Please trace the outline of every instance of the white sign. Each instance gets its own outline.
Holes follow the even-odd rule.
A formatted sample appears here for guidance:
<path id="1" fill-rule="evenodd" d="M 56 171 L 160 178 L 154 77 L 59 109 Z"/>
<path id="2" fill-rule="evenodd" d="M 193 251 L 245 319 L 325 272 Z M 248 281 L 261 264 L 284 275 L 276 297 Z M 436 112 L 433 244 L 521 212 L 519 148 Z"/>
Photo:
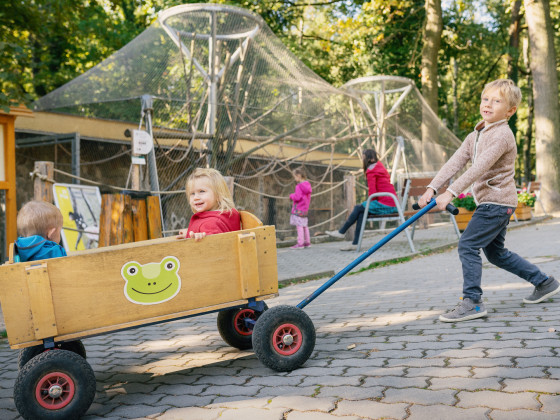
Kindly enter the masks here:
<path id="1" fill-rule="evenodd" d="M 149 153 L 152 149 L 153 143 L 151 135 L 147 132 L 143 130 L 133 130 L 132 134 L 133 154 L 140 155 L 145 155 Z"/>

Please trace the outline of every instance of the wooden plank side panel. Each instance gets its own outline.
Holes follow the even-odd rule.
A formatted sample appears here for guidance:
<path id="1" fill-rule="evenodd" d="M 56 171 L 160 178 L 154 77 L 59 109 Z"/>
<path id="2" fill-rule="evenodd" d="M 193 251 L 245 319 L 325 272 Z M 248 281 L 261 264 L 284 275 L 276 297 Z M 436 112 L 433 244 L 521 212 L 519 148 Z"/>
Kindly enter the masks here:
<path id="1" fill-rule="evenodd" d="M 34 335 L 37 340 L 58 335 L 51 290 L 48 271 L 46 262 L 42 264 L 26 267 L 26 272 L 30 306 L 31 310 Z"/>
<path id="2" fill-rule="evenodd" d="M 244 300 L 246 296 L 241 287 L 238 242 L 239 231 L 206 237 L 199 242 L 166 238 L 83 251 L 68 257 L 47 260 L 56 324 L 59 336 L 68 337 L 88 336 L 83 332 L 94 331 L 108 332 L 126 325 L 132 326 L 156 320 L 172 319 L 178 316 L 203 312 L 205 308 Z M 35 341 L 32 329 L 31 311 L 24 269 L 29 262 L 0 267 L 0 296 L 11 346 L 25 347 L 20 344 Z M 178 263 L 176 274 L 180 280 L 180 289 L 176 295 L 163 302 L 140 303 L 130 300 L 127 296 L 126 281 L 121 270 L 129 263 L 136 262 L 147 282 L 152 283 L 165 280 L 153 276 L 154 271 L 165 271 L 167 257 L 174 257 Z M 275 229 L 269 226 L 248 230 L 254 233 L 256 240 L 258 275 L 252 274 L 253 278 L 258 277 L 257 295 L 248 297 L 270 297 L 278 292 Z"/>
<path id="3" fill-rule="evenodd" d="M 35 340 L 33 329 L 32 319 L 25 268 L 25 263 L 0 266 L 0 301 L 8 338 L 8 341 L 11 347 L 16 343 L 27 342 Z"/>
<path id="4" fill-rule="evenodd" d="M 241 294 L 243 298 L 247 298 L 258 295 L 260 294 L 259 271 L 256 236 L 254 232 L 238 234 L 238 247 L 239 269 L 239 277 L 241 285 Z"/>

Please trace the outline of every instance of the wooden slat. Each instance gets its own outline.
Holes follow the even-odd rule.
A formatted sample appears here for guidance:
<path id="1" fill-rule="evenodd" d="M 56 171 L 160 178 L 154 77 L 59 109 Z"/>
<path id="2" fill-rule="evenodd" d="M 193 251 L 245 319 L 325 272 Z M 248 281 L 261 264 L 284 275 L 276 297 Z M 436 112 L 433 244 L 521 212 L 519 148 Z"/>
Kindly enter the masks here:
<path id="1" fill-rule="evenodd" d="M 160 205 L 160 201 L 158 196 L 150 196 L 146 197 L 147 205 L 148 231 L 149 239 L 156 239 L 162 237 L 162 227 Z"/>
<path id="2" fill-rule="evenodd" d="M 258 259 L 255 232 L 238 234 L 238 247 L 239 269 L 239 277 L 241 284 L 241 297 L 246 298 L 258 295 L 260 291 L 259 288 L 259 282 Z"/>
<path id="3" fill-rule="evenodd" d="M 251 213 L 247 211 L 240 211 L 241 225 L 242 229 L 247 230 L 245 229 L 250 229 L 258 227 L 263 226 L 263 224 L 256 216 Z"/>
<path id="4" fill-rule="evenodd" d="M 131 203 L 134 237 L 134 241 L 143 241 L 149 239 L 148 232 L 147 212 L 146 199 L 133 199 Z"/>
<path id="5" fill-rule="evenodd" d="M 56 336 L 58 332 L 54 310 L 51 287 L 46 263 L 32 266 L 26 268 L 27 281 L 29 296 L 29 301 L 32 314 L 32 320 L 35 338 L 39 340 L 44 338 Z"/>

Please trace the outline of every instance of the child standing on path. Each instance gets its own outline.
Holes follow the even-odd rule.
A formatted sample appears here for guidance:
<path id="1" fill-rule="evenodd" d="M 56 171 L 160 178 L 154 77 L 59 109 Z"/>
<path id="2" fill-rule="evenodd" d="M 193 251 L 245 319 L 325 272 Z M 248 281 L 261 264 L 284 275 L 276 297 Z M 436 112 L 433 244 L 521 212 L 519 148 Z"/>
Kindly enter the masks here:
<path id="1" fill-rule="evenodd" d="M 376 151 L 371 149 L 364 150 L 362 161 L 364 173 L 365 173 L 368 187 L 368 197 L 374 193 L 385 192 L 390 193 L 396 196 L 396 191 L 390 180 L 390 176 L 382 162 L 378 160 Z M 359 241 L 360 229 L 365 212 L 365 207 L 366 201 L 355 206 L 352 212 L 340 230 L 326 231 L 325 233 L 333 237 L 343 239 L 346 232 L 354 223 L 357 223 L 353 241 L 351 246 L 341 248 L 342 251 L 353 251 L 357 249 L 357 245 Z M 392 198 L 385 196 L 372 199 L 368 212 L 372 214 L 387 214 L 396 213 L 397 209 Z"/>
<path id="2" fill-rule="evenodd" d="M 213 169 L 203 168 L 197 168 L 189 177 L 186 183 L 186 192 L 193 214 L 187 229 L 180 230 L 177 239 L 193 238 L 198 242 L 207 235 L 217 234 L 241 229 L 240 220 L 240 215 L 235 208 L 232 196 L 225 180 L 218 170 Z"/>
<path id="3" fill-rule="evenodd" d="M 62 257 L 67 255 L 65 249 L 59 245 L 63 223 L 63 217 L 59 209 L 52 204 L 44 201 L 30 201 L 21 208 L 17 216 L 17 228 L 19 236 L 15 243 L 16 252 L 20 259 L 20 262 L 31 261 L 52 258 Z"/>
<path id="4" fill-rule="evenodd" d="M 524 303 L 533 304 L 538 303 L 560 292 L 560 284 L 552 276 L 548 276 L 536 266 L 504 247 L 507 226 L 517 203 L 517 193 L 514 179 L 517 150 L 514 136 L 508 124 L 508 120 L 516 111 L 521 99 L 521 90 L 510 79 L 498 79 L 486 85 L 481 96 L 480 113 L 483 119 L 467 137 L 460 147 L 436 175 L 419 201 L 419 206 L 424 207 L 442 186 L 472 160 L 472 166 L 451 184 L 444 193 L 436 198 L 437 206 L 441 211 L 461 192 L 472 185 L 473 193 L 477 207 L 471 220 L 460 238 L 458 249 L 463 271 L 463 299 L 451 310 L 439 317 L 442 322 L 456 322 L 487 316 L 487 311 L 481 299 L 482 293 L 481 285 L 482 267 L 480 248 L 490 262 L 528 281 L 535 286 L 532 294 L 523 299 Z"/>
<path id="5" fill-rule="evenodd" d="M 307 216 L 310 204 L 312 189 L 311 185 L 306 179 L 306 174 L 303 167 L 294 169 L 293 175 L 297 185 L 294 193 L 290 194 L 290 198 L 293 202 L 290 218 L 290 224 L 296 226 L 298 235 L 297 244 L 291 247 L 293 249 L 302 249 L 310 246 L 310 234 L 308 226 L 308 218 Z"/>

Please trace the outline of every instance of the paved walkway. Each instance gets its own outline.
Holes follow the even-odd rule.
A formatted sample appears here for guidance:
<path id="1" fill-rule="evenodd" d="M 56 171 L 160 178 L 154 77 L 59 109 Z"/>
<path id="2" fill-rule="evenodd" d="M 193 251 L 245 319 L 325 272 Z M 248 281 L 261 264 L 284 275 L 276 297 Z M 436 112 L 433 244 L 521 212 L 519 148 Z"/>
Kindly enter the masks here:
<path id="1" fill-rule="evenodd" d="M 485 262 L 483 272 L 483 284 L 489 317 L 453 325 L 439 322 L 437 316 L 456 303 L 461 291 L 461 277 L 456 248 L 345 277 L 305 309 L 318 331 L 315 351 L 303 367 L 290 373 L 278 373 L 265 368 L 252 352 L 233 349 L 225 345 L 217 332 L 214 314 L 83 340 L 97 379 L 97 393 L 86 419 L 237 419 L 241 418 L 291 420 L 354 419 L 560 419 L 560 334 L 560 298 L 537 305 L 524 305 L 521 299 L 532 291 L 529 284 Z M 506 244 L 514 251 L 536 263 L 546 272 L 560 277 L 560 219 L 551 219 L 541 223 L 510 230 Z M 278 254 L 280 278 L 286 280 L 296 275 L 339 269 L 359 254 L 338 252 L 341 242 L 315 245 L 302 251 L 281 249 Z M 17 374 L 17 352 L 9 349 L 6 340 L 0 340 L 0 419 L 18 418 L 12 398 L 14 381 Z M 268 301 L 269 306 L 284 304 L 295 305 L 325 281 L 321 279 L 282 288 L 278 298 Z M 371 257 L 378 260 L 400 256 L 405 242 L 397 238 Z M 418 231 L 417 243 L 438 244 L 432 234 L 436 230 Z"/>

